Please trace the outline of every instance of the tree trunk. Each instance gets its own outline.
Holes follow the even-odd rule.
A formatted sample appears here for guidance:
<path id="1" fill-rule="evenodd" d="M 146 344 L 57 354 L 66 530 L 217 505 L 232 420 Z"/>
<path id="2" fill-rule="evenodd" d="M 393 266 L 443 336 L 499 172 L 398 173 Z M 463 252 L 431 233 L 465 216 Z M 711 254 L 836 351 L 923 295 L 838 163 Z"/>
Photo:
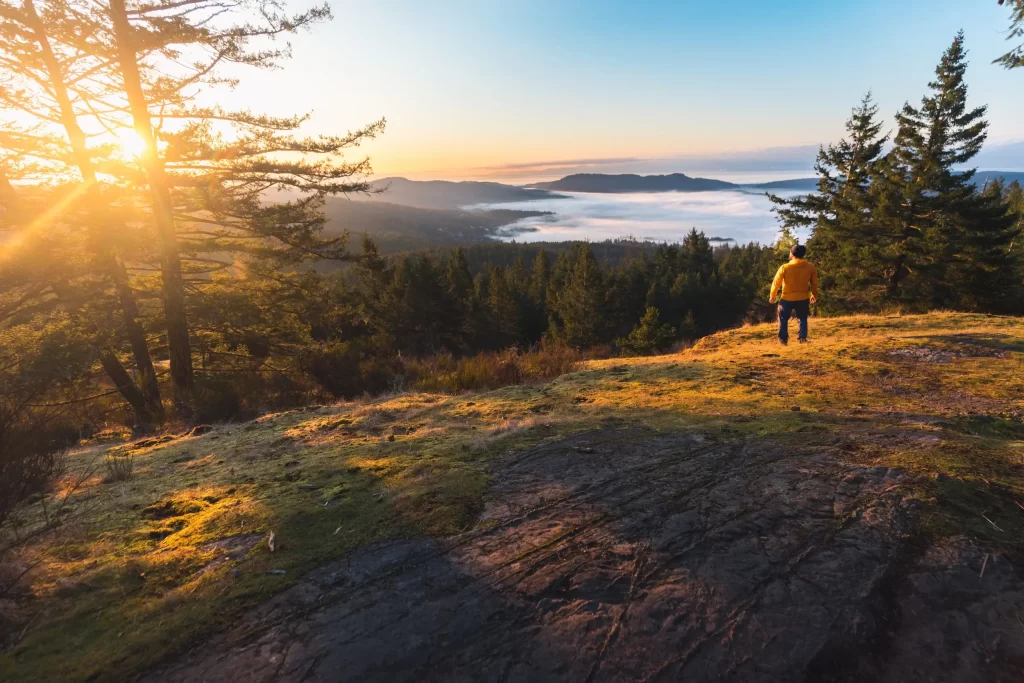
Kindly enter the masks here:
<path id="1" fill-rule="evenodd" d="M 125 89 L 136 132 L 146 146 L 141 158 L 147 174 L 152 195 L 154 218 L 161 243 L 161 267 L 164 305 L 170 360 L 170 371 L 175 403 L 179 411 L 187 417 L 190 413 L 194 380 L 182 274 L 168 182 L 156 148 L 148 106 L 142 86 L 137 61 L 137 54 L 124 0 L 111 0 L 109 5 Z"/>
<path id="2" fill-rule="evenodd" d="M 21 208 L 19 199 L 12 185 L 6 175 L 0 169 L 0 228 L 4 228 L 19 223 Z"/>
<path id="3" fill-rule="evenodd" d="M 892 274 L 889 278 L 888 295 L 895 300 L 899 295 L 899 288 L 904 276 L 905 266 L 905 254 L 899 254 L 894 265 Z"/>
<path id="4" fill-rule="evenodd" d="M 122 310 L 124 322 L 132 349 L 139 376 L 139 383 L 150 413 L 159 419 L 163 411 L 157 378 L 147 343 L 144 329 L 139 319 L 137 302 L 123 265 L 118 263 L 111 255 L 108 267 L 113 279 Z"/>
<path id="5" fill-rule="evenodd" d="M 131 405 L 136 417 L 136 421 L 140 424 L 150 424 L 153 420 L 153 416 L 146 398 L 137 386 L 113 350 L 108 347 L 100 350 L 99 357 L 103 368 L 125 400 Z"/>
<path id="6" fill-rule="evenodd" d="M 145 397 L 127 371 L 113 349 L 108 346 L 101 346 L 98 353 L 99 359 L 104 370 L 109 378 L 127 402 L 131 405 L 138 424 L 149 424 L 156 417 L 149 408 Z M 64 282 L 53 282 L 53 290 L 64 305 L 69 314 L 77 316 L 80 306 L 68 293 Z"/>

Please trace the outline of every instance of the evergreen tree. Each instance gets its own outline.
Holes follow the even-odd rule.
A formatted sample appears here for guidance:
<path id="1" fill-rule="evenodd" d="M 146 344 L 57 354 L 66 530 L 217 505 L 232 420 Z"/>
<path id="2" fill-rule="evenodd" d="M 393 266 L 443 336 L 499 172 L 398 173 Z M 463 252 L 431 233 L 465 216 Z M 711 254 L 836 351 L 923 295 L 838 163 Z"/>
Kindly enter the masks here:
<path id="1" fill-rule="evenodd" d="M 542 248 L 538 252 L 533 265 L 530 283 L 530 298 L 536 303 L 542 305 L 545 301 L 547 293 L 548 284 L 551 276 L 551 267 L 549 258 L 546 252 Z"/>
<path id="2" fill-rule="evenodd" d="M 716 273 L 717 268 L 710 242 L 706 236 L 695 228 L 691 228 L 690 232 L 685 236 L 680 248 L 680 266 L 682 271 L 690 275 L 702 285 L 707 285 Z"/>
<path id="3" fill-rule="evenodd" d="M 633 328 L 636 320 L 644 315 L 646 308 L 646 301 L 651 279 L 651 264 L 645 253 L 641 252 L 630 254 L 618 268 L 611 269 L 608 280 L 608 315 L 612 332 L 618 335 L 624 335 Z"/>
<path id="4" fill-rule="evenodd" d="M 516 295 L 515 285 L 510 269 L 492 266 L 489 270 L 487 302 L 492 323 L 490 345 L 495 348 L 504 348 L 515 345 L 519 342 L 521 313 L 519 301 Z"/>
<path id="5" fill-rule="evenodd" d="M 684 317 L 680 326 L 680 337 L 688 342 L 693 341 L 699 337 L 698 326 L 694 315 L 692 311 L 688 311 Z"/>
<path id="6" fill-rule="evenodd" d="M 577 348 L 586 348 L 605 342 L 606 312 L 604 282 L 601 269 L 588 244 L 574 244 L 571 253 L 569 269 L 565 277 L 565 284 L 560 290 L 556 290 L 554 308 L 557 314 L 559 324 L 555 331 L 558 337 L 568 345 Z"/>
<path id="7" fill-rule="evenodd" d="M 1011 22 L 1007 33 L 1006 40 L 1015 40 L 1024 38 L 1024 0 L 999 0 L 1000 5 L 1006 4 L 1011 10 Z M 1024 67 L 1024 43 L 1021 43 L 994 61 L 1008 69 Z"/>
<path id="8" fill-rule="evenodd" d="M 661 322 L 658 310 L 653 307 L 648 307 L 639 323 L 630 333 L 628 337 L 619 339 L 615 342 L 625 353 L 635 355 L 649 355 L 668 348 L 676 338 L 672 325 Z"/>
<path id="9" fill-rule="evenodd" d="M 535 258 L 530 275 L 527 296 L 524 307 L 522 326 L 523 335 L 526 342 L 532 344 L 539 342 L 542 338 L 548 325 L 547 298 L 547 289 L 551 274 L 551 267 L 547 253 L 541 248 Z"/>
<path id="10" fill-rule="evenodd" d="M 461 348 L 464 342 L 464 326 L 463 309 L 446 287 L 444 275 L 434 259 L 426 254 L 404 256 L 395 267 L 392 281 L 383 291 L 376 314 L 371 322 L 377 330 L 381 343 L 404 353 L 417 355 Z"/>
<path id="11" fill-rule="evenodd" d="M 468 305 L 473 297 L 473 280 L 465 254 L 462 248 L 458 246 L 448 262 L 445 277 L 447 289 L 458 300 Z"/>
<path id="12" fill-rule="evenodd" d="M 779 261 L 788 260 L 790 248 L 797 243 L 792 228 L 812 228 L 812 235 L 808 243 L 809 252 L 823 274 L 822 285 L 834 307 L 854 309 L 877 303 L 885 289 L 884 273 L 887 263 L 888 240 L 873 219 L 875 199 L 872 195 L 872 181 L 888 137 L 881 134 L 882 124 L 876 120 L 877 108 L 868 92 L 846 122 L 847 138 L 819 150 L 815 167 L 818 178 L 818 191 L 805 196 L 787 199 L 771 196 L 777 214 L 782 222 L 780 237 L 775 246 Z"/>
<path id="13" fill-rule="evenodd" d="M 679 269 L 670 291 L 674 304 L 674 315 L 670 319 L 679 320 L 690 314 L 694 318 L 699 329 L 704 330 L 716 329 L 720 326 L 717 321 L 722 317 L 722 298 L 713 251 L 709 241 L 704 234 L 693 228 L 681 243 L 678 263 Z"/>
<path id="14" fill-rule="evenodd" d="M 1016 234 L 1013 220 L 1001 200 L 979 193 L 972 181 L 975 170 L 959 171 L 955 168 L 967 163 L 979 152 L 987 135 L 986 107 L 967 109 L 966 56 L 961 32 L 941 59 L 927 95 L 918 109 L 907 103 L 897 115 L 898 130 L 894 145 L 878 177 L 880 219 L 897 238 L 888 271 L 890 295 L 923 306 L 998 310 L 1010 305 L 1005 287 L 1013 269 L 1010 247 Z"/>
<path id="15" fill-rule="evenodd" d="M 289 55 L 289 48 L 271 42 L 331 17 L 326 6 L 290 15 L 274 0 L 188 0 L 184 2 L 129 3 L 121 0 L 93 4 L 79 0 L 42 0 L 17 3 L 0 0 L 0 79 L 10 86 L 0 89 L 0 103 L 26 115 L 0 143 L 27 158 L 39 159 L 52 178 L 68 179 L 65 167 L 71 159 L 81 179 L 79 196 L 88 203 L 91 229 L 105 237 L 120 234 L 128 223 L 150 234 L 122 259 L 114 248 L 97 249 L 99 260 L 121 299 L 132 294 L 132 273 L 157 265 L 173 397 L 184 415 L 189 412 L 194 376 L 187 293 L 207 285 L 214 273 L 230 268 L 240 259 L 270 259 L 284 266 L 301 260 L 345 257 L 345 239 L 322 236 L 324 196 L 366 189 L 367 161 L 344 162 L 343 151 L 382 131 L 383 121 L 346 135 L 305 138 L 295 134 L 306 117 L 270 117 L 200 105 L 198 99 L 207 87 L 236 83 L 222 69 L 238 67 L 272 68 Z M 140 323 L 130 296 L 121 305 L 145 394 L 156 400 L 155 381 L 150 380 Z M 114 154 L 120 147 L 109 140 L 133 131 L 141 144 L 137 158 Z M 300 198 L 280 203 L 268 202 L 268 189 L 297 189 Z M 113 208 L 135 210 L 132 220 L 110 220 Z M 59 217 L 65 207 L 55 206 L 51 220 Z"/>
<path id="16" fill-rule="evenodd" d="M 459 309 L 459 316 L 462 321 L 461 335 L 465 343 L 471 346 L 476 345 L 483 327 L 481 319 L 481 308 L 475 294 L 473 278 L 464 251 L 459 246 L 448 259 L 445 275 L 445 287 Z"/>

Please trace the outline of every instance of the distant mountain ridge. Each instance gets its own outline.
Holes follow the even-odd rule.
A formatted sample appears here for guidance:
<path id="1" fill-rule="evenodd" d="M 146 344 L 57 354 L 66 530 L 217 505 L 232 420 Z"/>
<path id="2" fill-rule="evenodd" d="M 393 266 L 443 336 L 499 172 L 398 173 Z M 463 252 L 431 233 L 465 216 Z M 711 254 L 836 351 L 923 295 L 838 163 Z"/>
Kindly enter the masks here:
<path id="1" fill-rule="evenodd" d="M 536 183 L 530 187 L 544 190 L 607 193 L 690 191 L 710 191 L 734 189 L 738 186 L 730 182 L 712 179 L 691 177 L 679 172 L 665 175 L 609 174 L 583 173 L 570 175 L 555 181 Z"/>
<path id="2" fill-rule="evenodd" d="M 688 176 L 682 173 L 662 175 L 607 174 L 583 173 L 566 176 L 556 181 L 534 183 L 525 187 L 541 190 L 569 192 L 598 193 L 738 191 L 762 191 L 781 190 L 816 191 L 819 179 L 811 177 L 756 183 L 735 183 L 714 179 Z M 1007 183 L 1015 181 L 1024 183 L 1024 172 L 988 170 L 976 172 L 974 183 L 980 185 L 1001 177 Z"/>

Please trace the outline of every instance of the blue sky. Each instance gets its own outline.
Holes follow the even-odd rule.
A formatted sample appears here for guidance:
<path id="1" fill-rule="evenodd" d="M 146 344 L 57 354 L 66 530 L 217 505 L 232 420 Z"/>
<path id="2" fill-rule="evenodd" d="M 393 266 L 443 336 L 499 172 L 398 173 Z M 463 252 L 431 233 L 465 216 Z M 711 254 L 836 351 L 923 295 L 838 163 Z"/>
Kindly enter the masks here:
<path id="1" fill-rule="evenodd" d="M 991 142 L 1024 141 L 1024 70 L 1009 72 L 989 62 L 1009 48 L 1004 38 L 1010 12 L 993 0 L 730 2 L 569 2 L 521 0 L 335 2 L 335 20 L 294 41 L 295 58 L 279 72 L 247 76 L 232 98 L 236 103 L 273 113 L 313 110 L 312 133 L 345 130 L 385 115 L 390 123 L 384 137 L 365 148 L 380 174 L 406 174 L 412 177 L 473 177 L 501 171 L 504 165 L 580 159 L 665 158 L 828 142 L 839 137 L 850 109 L 867 89 L 873 90 L 887 121 L 904 100 L 919 101 L 941 54 L 959 28 L 965 31 L 970 61 L 968 76 L 972 104 L 988 104 Z"/>

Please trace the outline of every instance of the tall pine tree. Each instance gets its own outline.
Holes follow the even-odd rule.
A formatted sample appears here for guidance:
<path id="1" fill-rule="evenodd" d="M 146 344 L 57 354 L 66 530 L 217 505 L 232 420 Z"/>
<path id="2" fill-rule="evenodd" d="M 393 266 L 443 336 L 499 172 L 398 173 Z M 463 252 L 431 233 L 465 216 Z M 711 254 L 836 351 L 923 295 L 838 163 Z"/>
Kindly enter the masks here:
<path id="1" fill-rule="evenodd" d="M 846 124 L 847 138 L 819 150 L 815 166 L 818 177 L 818 192 L 795 198 L 771 197 L 784 229 L 812 228 L 812 236 L 808 243 L 809 251 L 823 274 L 823 287 L 836 308 L 854 309 L 877 303 L 885 291 L 884 271 L 887 262 L 885 255 L 890 242 L 873 219 L 872 177 L 876 169 L 888 136 L 882 135 L 882 124 L 876 120 L 877 108 L 869 91 L 855 109 Z"/>
<path id="2" fill-rule="evenodd" d="M 555 310 L 558 320 L 552 326 L 557 337 L 573 348 L 588 348 L 604 341 L 606 307 L 604 281 L 601 269 L 588 244 L 574 244 L 572 249 L 564 286 L 555 296 Z"/>
<path id="3" fill-rule="evenodd" d="M 977 310 L 1002 310 L 1014 304 L 1008 299 L 1014 271 L 1010 246 L 1017 232 L 1014 219 L 1001 200 L 978 192 L 973 180 L 976 170 L 957 170 L 977 156 L 987 136 L 986 107 L 967 108 L 966 61 L 963 34 L 959 32 L 937 66 L 935 80 L 929 83 L 930 94 L 924 97 L 918 109 L 907 103 L 897 115 L 898 131 L 893 148 L 878 177 L 880 219 L 897 237 L 888 272 L 891 297 L 910 301 L 918 307 L 950 307 Z"/>

